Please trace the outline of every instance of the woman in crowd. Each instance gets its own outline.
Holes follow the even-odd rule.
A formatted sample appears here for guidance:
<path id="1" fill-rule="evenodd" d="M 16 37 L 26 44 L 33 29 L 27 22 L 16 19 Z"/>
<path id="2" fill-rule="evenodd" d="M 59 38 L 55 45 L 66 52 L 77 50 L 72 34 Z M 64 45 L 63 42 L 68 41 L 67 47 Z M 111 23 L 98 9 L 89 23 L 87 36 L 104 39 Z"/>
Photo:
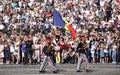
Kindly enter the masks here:
<path id="1" fill-rule="evenodd" d="M 117 43 L 115 41 L 112 46 L 112 61 L 113 59 L 112 63 L 116 63 L 116 54 L 117 48 L 118 50 Z"/>
<path id="2" fill-rule="evenodd" d="M 104 48 L 102 47 L 104 47 L 102 42 L 100 45 L 100 63 L 104 63 Z"/>
<path id="3" fill-rule="evenodd" d="M 10 54 L 10 47 L 8 42 L 6 41 L 5 40 L 4 51 L 4 56 L 6 64 L 10 64 L 10 57 L 11 59 Z"/>
<path id="4" fill-rule="evenodd" d="M 21 41 L 19 36 L 17 37 L 16 38 L 14 42 L 15 46 L 15 52 L 16 64 L 19 64 L 20 60 L 20 47 Z"/>
<path id="5" fill-rule="evenodd" d="M 60 47 L 60 55 L 61 55 L 63 51 L 65 48 L 65 43 L 64 38 L 60 38 L 59 43 L 58 43 Z M 60 62 L 62 59 L 62 56 L 60 56 L 60 60 L 61 58 Z"/>
<path id="6" fill-rule="evenodd" d="M 27 50 L 26 55 L 26 57 L 29 62 L 29 64 L 33 64 L 33 57 L 32 59 L 33 55 L 33 42 L 32 37 L 28 36 L 27 35 L 27 40 L 25 41 L 26 47 L 26 52 Z"/>
<path id="7" fill-rule="evenodd" d="M 104 55 L 105 63 L 108 63 L 108 48 L 107 43 L 104 43 L 104 51 L 105 57 Z"/>
<path id="8" fill-rule="evenodd" d="M 15 50 L 13 38 L 12 40 L 10 37 L 9 42 L 11 55 L 11 62 L 12 64 L 15 63 L 15 58 L 14 54 Z"/>
<path id="9" fill-rule="evenodd" d="M 39 38 L 37 41 L 36 39 L 34 46 L 33 44 L 34 54 L 34 61 L 36 64 L 40 63 L 40 52 L 41 40 Z"/>
<path id="10" fill-rule="evenodd" d="M 25 59 L 26 49 L 26 45 L 24 39 L 21 44 L 22 57 L 22 63 L 25 64 L 26 60 Z"/>
<path id="11" fill-rule="evenodd" d="M 0 39 L 0 64 L 3 64 L 4 52 L 4 45 L 2 39 Z"/>
<path id="12" fill-rule="evenodd" d="M 58 44 L 57 43 L 53 43 L 54 50 L 56 63 L 60 63 L 60 48 Z"/>
<path id="13" fill-rule="evenodd" d="M 41 43 L 40 46 L 40 62 L 42 62 L 44 57 L 44 52 L 43 51 L 45 44 L 45 38 L 40 40 L 42 41 L 39 43 Z"/>

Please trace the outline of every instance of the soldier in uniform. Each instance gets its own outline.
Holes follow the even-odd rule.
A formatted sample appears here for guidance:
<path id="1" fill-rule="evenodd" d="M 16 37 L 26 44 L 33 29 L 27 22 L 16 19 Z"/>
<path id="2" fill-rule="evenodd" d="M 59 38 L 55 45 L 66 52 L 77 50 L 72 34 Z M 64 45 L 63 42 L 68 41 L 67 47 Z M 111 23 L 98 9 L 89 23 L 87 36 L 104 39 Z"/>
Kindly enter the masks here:
<path id="1" fill-rule="evenodd" d="M 53 73 L 57 73 L 57 70 L 55 65 L 53 64 L 55 64 L 53 56 L 54 54 L 53 55 L 54 51 L 53 53 L 54 50 L 52 44 L 51 46 L 51 42 L 48 38 L 46 41 L 45 47 L 44 45 L 43 51 L 45 55 L 42 65 L 40 67 L 40 71 L 38 72 L 42 73 L 45 72 L 45 69 L 47 65 L 47 62 L 49 64 L 53 72 Z"/>
<path id="2" fill-rule="evenodd" d="M 87 44 L 85 39 L 86 39 L 84 35 L 80 37 L 80 41 L 78 45 L 77 50 L 78 50 L 80 55 L 79 56 L 77 66 L 77 72 L 83 72 L 79 69 L 81 69 L 81 66 L 84 61 L 85 63 L 86 72 L 87 72 L 91 71 L 87 68 L 89 68 L 88 58 L 87 60 L 86 53 L 85 52 L 87 48 Z"/>

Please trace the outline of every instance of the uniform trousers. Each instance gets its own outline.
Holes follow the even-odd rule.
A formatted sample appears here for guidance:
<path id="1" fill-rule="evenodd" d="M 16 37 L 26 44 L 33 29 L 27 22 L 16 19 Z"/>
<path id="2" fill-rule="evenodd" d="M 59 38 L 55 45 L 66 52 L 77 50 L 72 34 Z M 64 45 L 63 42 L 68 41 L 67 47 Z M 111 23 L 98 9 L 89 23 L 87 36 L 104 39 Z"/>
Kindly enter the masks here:
<path id="1" fill-rule="evenodd" d="M 52 56 L 45 56 L 43 60 L 43 62 L 40 67 L 40 71 L 44 71 L 47 66 L 48 63 L 49 65 L 52 70 L 53 71 L 57 70 L 55 65 L 53 64 L 55 64 L 54 61 L 54 60 Z"/>
<path id="2" fill-rule="evenodd" d="M 89 66 L 88 60 L 85 54 L 84 53 L 80 53 L 80 57 L 78 58 L 77 69 L 78 70 L 82 69 L 81 68 L 82 63 L 85 62 L 85 66 L 86 70 L 89 68 L 88 64 Z"/>

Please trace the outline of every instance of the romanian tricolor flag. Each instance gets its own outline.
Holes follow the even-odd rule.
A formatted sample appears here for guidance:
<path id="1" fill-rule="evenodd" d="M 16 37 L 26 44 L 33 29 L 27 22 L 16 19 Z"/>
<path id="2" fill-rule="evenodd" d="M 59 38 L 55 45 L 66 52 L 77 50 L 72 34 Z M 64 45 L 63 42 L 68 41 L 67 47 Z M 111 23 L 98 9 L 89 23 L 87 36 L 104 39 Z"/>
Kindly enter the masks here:
<path id="1" fill-rule="evenodd" d="M 53 24 L 60 27 L 67 29 L 65 30 L 70 30 L 72 34 L 72 38 L 73 40 L 76 36 L 76 32 L 72 26 L 70 26 L 72 25 L 68 23 L 68 21 L 63 18 L 62 17 L 60 13 L 56 10 L 53 10 Z"/>
<path id="2" fill-rule="evenodd" d="M 59 13 L 57 10 L 53 10 L 53 25 L 57 25 L 56 26 L 64 28 L 65 24 L 65 23 L 62 18 L 61 14 L 59 14 Z"/>

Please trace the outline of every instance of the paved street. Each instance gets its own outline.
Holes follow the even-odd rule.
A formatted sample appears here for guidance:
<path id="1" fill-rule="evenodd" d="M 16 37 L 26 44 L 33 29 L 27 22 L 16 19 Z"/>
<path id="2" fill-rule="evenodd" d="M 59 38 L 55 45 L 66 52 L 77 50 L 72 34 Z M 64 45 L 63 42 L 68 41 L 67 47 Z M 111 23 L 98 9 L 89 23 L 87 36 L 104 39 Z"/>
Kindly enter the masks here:
<path id="1" fill-rule="evenodd" d="M 40 72 L 39 74 L 39 69 L 40 65 L 0 65 L 0 75 L 120 75 L 120 65 L 108 64 L 90 64 L 90 69 L 91 67 L 92 72 L 86 73 L 84 69 L 84 64 L 82 67 L 82 72 L 78 73 L 76 73 L 76 64 L 57 64 L 58 69 L 60 70 L 58 74 L 53 74 L 49 66 L 48 66 L 46 70 L 47 70 L 47 72 L 42 74 Z"/>

